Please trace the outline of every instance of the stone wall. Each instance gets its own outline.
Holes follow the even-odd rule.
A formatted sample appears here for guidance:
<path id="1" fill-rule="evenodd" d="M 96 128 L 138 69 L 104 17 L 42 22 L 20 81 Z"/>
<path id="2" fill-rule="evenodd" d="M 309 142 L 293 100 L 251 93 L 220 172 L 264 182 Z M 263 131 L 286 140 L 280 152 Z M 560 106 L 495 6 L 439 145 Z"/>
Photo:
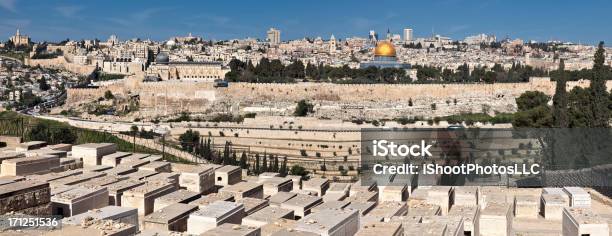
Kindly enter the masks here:
<path id="1" fill-rule="evenodd" d="M 25 58 L 25 64 L 33 67 L 40 66 L 46 68 L 50 68 L 63 69 L 71 72 L 76 74 L 85 75 L 89 75 L 95 70 L 96 66 L 92 65 L 82 65 L 74 64 L 69 62 L 62 56 L 50 59 L 35 59 Z"/>
<path id="2" fill-rule="evenodd" d="M 485 106 L 492 112 L 512 112 L 516 110 L 514 99 L 526 91 L 537 90 L 550 95 L 554 93 L 556 83 L 546 78 L 532 78 L 528 83 L 464 84 L 365 84 L 351 85 L 323 83 L 272 84 L 260 83 L 232 83 L 226 88 L 214 88 L 212 83 L 200 82 L 170 81 L 130 84 L 126 82 L 122 89 L 120 84 L 94 89 L 68 89 L 68 101 L 80 101 L 97 98 L 107 90 L 114 92 L 125 92 L 126 88 L 135 94 L 140 94 L 140 111 L 146 115 L 168 115 L 185 111 L 200 113 L 213 111 L 226 112 L 236 107 L 259 109 L 263 113 L 269 112 L 279 115 L 290 115 L 296 102 L 303 99 L 312 100 L 320 111 L 315 116 L 334 118 L 358 117 L 409 116 L 425 115 L 434 116 L 472 112 L 481 112 Z M 589 85 L 589 81 L 570 81 L 567 86 L 568 90 L 577 86 L 585 87 Z M 413 100 L 414 106 L 407 106 L 409 100 Z M 612 81 L 607 82 L 608 87 L 612 87 Z M 435 102 L 437 109 L 430 109 Z"/>

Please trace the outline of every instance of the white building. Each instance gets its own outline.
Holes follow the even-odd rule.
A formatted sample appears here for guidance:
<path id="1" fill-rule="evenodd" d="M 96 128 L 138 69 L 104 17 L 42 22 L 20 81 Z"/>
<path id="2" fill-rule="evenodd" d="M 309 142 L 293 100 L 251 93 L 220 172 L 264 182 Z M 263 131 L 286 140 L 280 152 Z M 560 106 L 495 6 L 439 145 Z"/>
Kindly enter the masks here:
<path id="1" fill-rule="evenodd" d="M 409 28 L 405 28 L 404 31 L 404 41 L 406 42 L 413 41 L 413 30 Z"/>
<path id="2" fill-rule="evenodd" d="M 280 30 L 274 28 L 270 28 L 267 32 L 267 40 L 272 44 L 278 44 L 281 42 L 280 37 Z"/>

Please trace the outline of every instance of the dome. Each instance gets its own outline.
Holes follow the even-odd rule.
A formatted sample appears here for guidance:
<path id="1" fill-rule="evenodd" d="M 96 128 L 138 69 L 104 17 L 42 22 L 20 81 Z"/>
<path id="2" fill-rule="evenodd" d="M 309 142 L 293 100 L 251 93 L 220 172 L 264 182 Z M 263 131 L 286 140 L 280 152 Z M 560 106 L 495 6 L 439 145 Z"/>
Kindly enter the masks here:
<path id="1" fill-rule="evenodd" d="M 155 61 L 157 63 L 169 63 L 169 58 L 168 54 L 161 52 L 156 56 Z"/>
<path id="2" fill-rule="evenodd" d="M 396 52 L 394 47 L 393 44 L 387 41 L 382 41 L 377 44 L 377 45 L 374 52 L 375 56 L 395 57 L 396 56 Z"/>

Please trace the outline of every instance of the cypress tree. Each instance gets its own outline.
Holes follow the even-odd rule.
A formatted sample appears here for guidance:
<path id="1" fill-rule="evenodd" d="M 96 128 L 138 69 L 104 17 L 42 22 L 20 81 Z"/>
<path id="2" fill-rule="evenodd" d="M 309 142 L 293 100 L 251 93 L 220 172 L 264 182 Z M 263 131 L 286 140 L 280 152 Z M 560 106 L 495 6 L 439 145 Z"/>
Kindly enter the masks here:
<path id="1" fill-rule="evenodd" d="M 274 156 L 273 170 L 274 172 L 278 172 L 279 171 L 279 167 L 278 156 Z"/>
<path id="2" fill-rule="evenodd" d="M 564 68 L 564 61 L 565 60 L 561 59 L 559 64 L 558 73 L 556 80 L 556 89 L 555 93 L 553 97 L 553 117 L 554 127 L 562 128 L 566 128 L 569 126 L 568 109 L 568 97 L 566 89 L 566 74 Z"/>
<path id="3" fill-rule="evenodd" d="M 255 162 L 256 160 L 255 167 L 255 174 L 257 174 L 261 173 L 260 170 L 260 157 L 258 153 L 255 156 Z"/>
<path id="4" fill-rule="evenodd" d="M 594 56 L 594 61 L 592 77 L 590 87 L 591 95 L 592 97 L 591 108 L 593 119 L 592 123 L 593 127 L 609 127 L 608 93 L 606 87 L 606 82 L 608 78 L 608 68 L 604 65 L 605 61 L 605 55 L 604 43 L 600 42 L 597 50 Z"/>
<path id="5" fill-rule="evenodd" d="M 246 169 L 248 168 L 247 163 L 247 156 L 245 152 L 243 150 L 240 160 L 240 166 L 242 169 Z"/>
<path id="6" fill-rule="evenodd" d="M 287 159 L 286 155 L 283 159 L 283 161 L 280 168 L 279 172 L 283 177 L 287 175 L 288 174 L 287 163 Z"/>
<path id="7" fill-rule="evenodd" d="M 263 158 L 262 167 L 261 171 L 263 172 L 267 172 L 268 170 L 267 156 L 268 155 L 264 153 Z"/>

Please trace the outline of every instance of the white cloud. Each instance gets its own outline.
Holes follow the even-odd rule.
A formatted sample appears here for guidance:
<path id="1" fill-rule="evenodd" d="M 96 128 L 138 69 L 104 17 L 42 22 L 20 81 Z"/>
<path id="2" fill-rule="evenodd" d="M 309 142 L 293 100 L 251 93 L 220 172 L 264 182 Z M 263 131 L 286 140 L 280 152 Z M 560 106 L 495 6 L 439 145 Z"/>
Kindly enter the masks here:
<path id="1" fill-rule="evenodd" d="M 17 12 L 16 7 L 16 1 L 14 0 L 0 0 L 0 7 L 3 8 L 8 11 L 13 12 Z"/>
<path id="2" fill-rule="evenodd" d="M 79 12 L 83 9 L 81 6 L 60 6 L 55 8 L 55 10 L 63 16 L 67 18 L 75 18 Z"/>

